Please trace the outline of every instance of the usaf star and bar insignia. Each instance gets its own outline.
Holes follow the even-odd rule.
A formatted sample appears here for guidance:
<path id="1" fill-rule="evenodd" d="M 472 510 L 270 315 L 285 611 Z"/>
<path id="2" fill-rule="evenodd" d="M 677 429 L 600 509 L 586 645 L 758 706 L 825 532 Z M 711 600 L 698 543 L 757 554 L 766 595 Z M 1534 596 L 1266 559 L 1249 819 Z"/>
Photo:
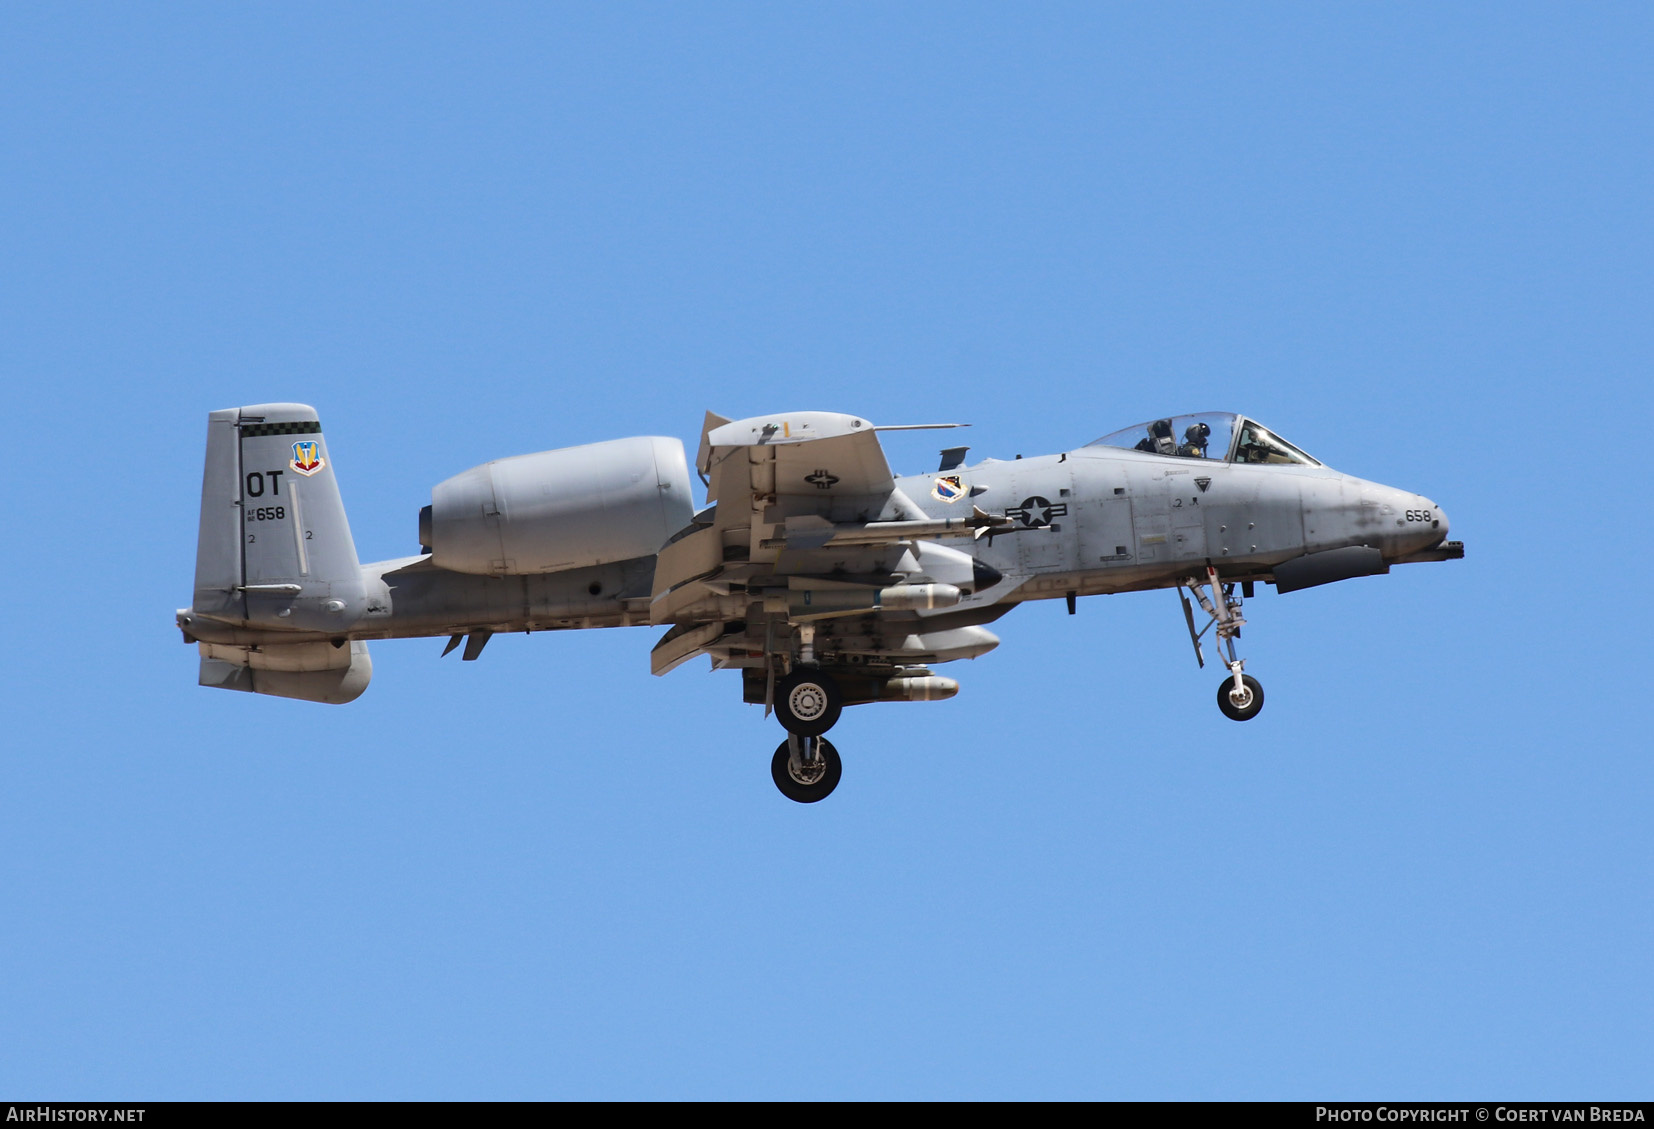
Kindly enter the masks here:
<path id="1" fill-rule="evenodd" d="M 1066 503 L 1051 503 L 1048 499 L 1036 495 L 1023 500 L 1020 506 L 1006 510 L 1006 516 L 1018 522 L 1026 528 L 1032 528 L 1050 525 L 1053 519 L 1066 516 L 1068 507 Z"/>

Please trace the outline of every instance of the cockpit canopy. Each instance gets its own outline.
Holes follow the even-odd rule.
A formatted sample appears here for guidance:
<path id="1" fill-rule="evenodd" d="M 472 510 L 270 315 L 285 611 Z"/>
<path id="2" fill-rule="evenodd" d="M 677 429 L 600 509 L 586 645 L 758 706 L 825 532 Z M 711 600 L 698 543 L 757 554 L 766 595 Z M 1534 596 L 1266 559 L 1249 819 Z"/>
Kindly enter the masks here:
<path id="1" fill-rule="evenodd" d="M 1261 425 L 1235 413 L 1208 412 L 1163 418 L 1111 433 L 1087 445 L 1123 448 L 1170 456 L 1242 463 L 1320 466 L 1320 462 L 1280 438 Z"/>

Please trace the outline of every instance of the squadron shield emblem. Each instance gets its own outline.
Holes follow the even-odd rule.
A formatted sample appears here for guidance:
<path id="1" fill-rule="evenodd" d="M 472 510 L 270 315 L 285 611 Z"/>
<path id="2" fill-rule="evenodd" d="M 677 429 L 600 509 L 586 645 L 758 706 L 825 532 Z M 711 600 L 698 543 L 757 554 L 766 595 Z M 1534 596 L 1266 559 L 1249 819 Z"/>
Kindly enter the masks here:
<path id="1" fill-rule="evenodd" d="M 938 500 L 945 502 L 952 503 L 965 496 L 966 490 L 960 475 L 936 477 L 931 495 Z"/>
<path id="2" fill-rule="evenodd" d="M 319 442 L 311 440 L 294 442 L 293 447 L 293 456 L 290 462 L 291 469 L 304 476 L 313 476 L 325 467 L 325 459 L 321 456 Z"/>

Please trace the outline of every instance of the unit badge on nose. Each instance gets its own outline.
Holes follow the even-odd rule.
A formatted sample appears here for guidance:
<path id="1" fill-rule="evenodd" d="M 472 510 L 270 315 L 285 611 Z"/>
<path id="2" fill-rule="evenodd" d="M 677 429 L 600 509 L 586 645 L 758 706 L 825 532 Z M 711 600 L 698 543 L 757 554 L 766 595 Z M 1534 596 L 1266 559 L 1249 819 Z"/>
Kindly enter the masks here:
<path id="1" fill-rule="evenodd" d="M 931 495 L 938 500 L 951 503 L 966 495 L 966 489 L 960 475 L 950 475 L 935 478 Z"/>
<path id="2" fill-rule="evenodd" d="M 293 444 L 293 454 L 290 465 L 293 470 L 305 476 L 312 476 L 325 467 L 325 459 L 321 456 L 319 443 L 315 441 L 298 441 Z"/>

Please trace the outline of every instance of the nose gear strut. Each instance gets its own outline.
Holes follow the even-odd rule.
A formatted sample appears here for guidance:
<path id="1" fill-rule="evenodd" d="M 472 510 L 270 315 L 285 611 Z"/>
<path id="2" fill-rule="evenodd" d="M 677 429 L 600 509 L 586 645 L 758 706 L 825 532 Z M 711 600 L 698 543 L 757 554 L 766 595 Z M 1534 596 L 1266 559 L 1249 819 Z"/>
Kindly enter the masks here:
<path id="1" fill-rule="evenodd" d="M 1234 720 L 1245 721 L 1257 715 L 1263 705 L 1263 693 L 1260 682 L 1244 672 L 1244 661 L 1237 656 L 1235 642 L 1245 621 L 1241 614 L 1243 601 L 1236 591 L 1237 584 L 1221 582 L 1215 568 L 1207 566 L 1204 579 L 1190 576 L 1179 589 L 1179 597 L 1199 666 L 1204 669 L 1204 658 L 1200 638 L 1215 625 L 1219 649 L 1218 657 L 1228 669 L 1231 677 L 1219 686 L 1218 704 L 1224 714 Z M 1196 632 L 1190 599 L 1182 594 L 1182 587 L 1186 587 L 1210 618 L 1206 626 Z M 1209 598 L 1203 586 L 1211 590 Z"/>

